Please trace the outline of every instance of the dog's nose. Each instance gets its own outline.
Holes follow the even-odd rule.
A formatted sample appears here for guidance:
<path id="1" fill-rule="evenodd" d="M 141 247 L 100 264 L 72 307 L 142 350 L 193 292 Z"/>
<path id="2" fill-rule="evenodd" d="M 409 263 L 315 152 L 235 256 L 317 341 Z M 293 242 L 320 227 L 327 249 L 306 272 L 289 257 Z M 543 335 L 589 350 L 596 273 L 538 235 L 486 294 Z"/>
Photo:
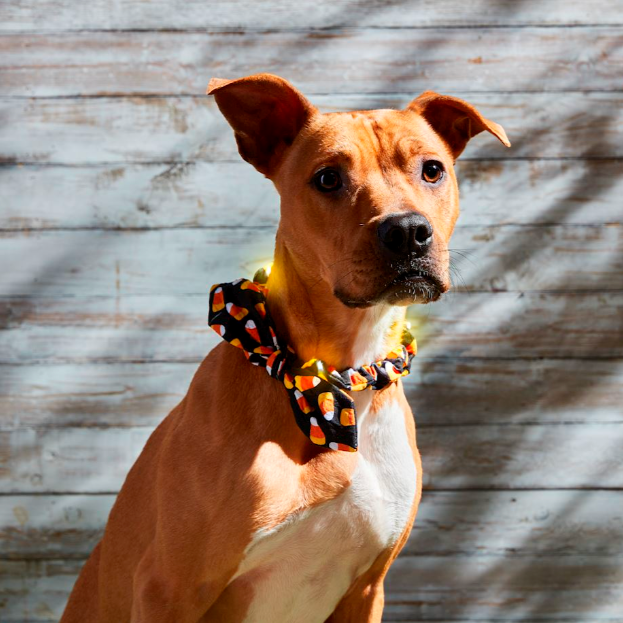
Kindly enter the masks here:
<path id="1" fill-rule="evenodd" d="M 423 215 L 412 212 L 391 215 L 384 219 L 378 227 L 377 232 L 382 245 L 386 250 L 395 255 L 404 255 L 411 254 L 417 257 L 421 257 L 428 253 L 433 239 L 433 230 L 431 224 Z"/>

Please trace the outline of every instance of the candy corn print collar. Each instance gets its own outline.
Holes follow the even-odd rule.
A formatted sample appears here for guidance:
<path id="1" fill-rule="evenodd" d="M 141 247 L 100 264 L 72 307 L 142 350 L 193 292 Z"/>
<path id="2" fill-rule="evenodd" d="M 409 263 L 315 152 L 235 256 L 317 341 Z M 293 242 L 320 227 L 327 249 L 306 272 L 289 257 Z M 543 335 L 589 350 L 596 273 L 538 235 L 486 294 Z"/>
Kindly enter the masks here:
<path id="1" fill-rule="evenodd" d="M 224 340 L 241 349 L 252 364 L 264 367 L 269 375 L 283 383 L 287 391 L 297 424 L 302 431 L 314 444 L 336 450 L 353 452 L 357 450 L 357 432 L 355 404 L 346 391 L 361 391 L 369 388 L 379 390 L 409 373 L 412 360 L 416 353 L 416 342 L 405 328 L 401 346 L 388 354 L 385 359 L 364 366 L 339 371 L 317 359 L 302 363 L 288 346 L 280 344 L 266 302 L 267 289 L 263 279 L 256 275 L 254 281 L 239 279 L 233 282 L 214 285 L 211 290 L 208 323 Z"/>

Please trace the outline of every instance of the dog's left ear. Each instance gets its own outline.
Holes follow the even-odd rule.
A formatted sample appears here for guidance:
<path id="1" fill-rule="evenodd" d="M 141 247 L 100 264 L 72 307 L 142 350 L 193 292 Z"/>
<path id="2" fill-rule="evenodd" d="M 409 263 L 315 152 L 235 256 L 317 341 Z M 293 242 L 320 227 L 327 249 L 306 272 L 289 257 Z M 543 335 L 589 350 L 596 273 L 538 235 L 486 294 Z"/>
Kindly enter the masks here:
<path id="1" fill-rule="evenodd" d="M 233 129 L 240 155 L 266 176 L 270 176 L 289 145 L 290 146 L 305 123 L 316 110 L 299 91 L 284 79 L 270 74 L 258 74 L 235 80 L 223 80 L 214 78 L 210 81 L 207 92 L 215 97 L 217 105 Z"/>
<path id="2" fill-rule="evenodd" d="M 407 108 L 418 113 L 423 117 L 448 145 L 455 159 L 461 154 L 467 143 L 472 137 L 485 130 L 497 137 L 506 147 L 510 147 L 510 143 L 502 126 L 483 117 L 475 107 L 458 98 L 438 94 L 427 90 L 411 102 Z"/>

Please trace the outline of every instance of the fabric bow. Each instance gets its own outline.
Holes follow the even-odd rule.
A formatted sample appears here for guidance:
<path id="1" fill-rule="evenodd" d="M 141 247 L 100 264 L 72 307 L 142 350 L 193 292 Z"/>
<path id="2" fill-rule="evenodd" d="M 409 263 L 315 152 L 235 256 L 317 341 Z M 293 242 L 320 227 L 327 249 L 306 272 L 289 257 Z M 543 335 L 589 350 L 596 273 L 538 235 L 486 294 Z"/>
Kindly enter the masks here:
<path id="1" fill-rule="evenodd" d="M 388 354 L 386 358 L 358 368 L 349 368 L 341 372 L 317 359 L 300 364 L 294 352 L 287 346 L 280 345 L 274 324 L 266 304 L 267 285 L 242 278 L 230 283 L 215 284 L 211 289 L 208 324 L 225 340 L 242 350 L 252 364 L 264 367 L 270 376 L 283 382 L 288 393 L 297 424 L 306 436 L 315 444 L 335 450 L 354 452 L 357 448 L 357 433 L 355 404 L 346 391 L 359 391 L 370 388 L 379 390 L 409 373 L 412 360 L 416 353 L 416 342 L 405 327 L 401 345 Z"/>

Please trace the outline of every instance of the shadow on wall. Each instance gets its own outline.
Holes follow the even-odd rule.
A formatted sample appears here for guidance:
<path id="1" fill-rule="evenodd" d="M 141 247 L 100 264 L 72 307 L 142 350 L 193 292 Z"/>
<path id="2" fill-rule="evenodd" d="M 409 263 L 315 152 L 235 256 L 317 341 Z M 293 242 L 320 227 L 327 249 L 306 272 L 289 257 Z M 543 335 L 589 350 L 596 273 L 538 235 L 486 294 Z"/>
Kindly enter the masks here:
<path id="1" fill-rule="evenodd" d="M 581 564 L 579 555 L 570 561 L 561 557 L 553 564 L 545 559 L 548 554 L 560 556 L 560 535 L 554 529 L 542 533 L 543 525 L 568 527 L 575 522 L 574 515 L 593 502 L 590 491 L 578 490 L 566 498 L 567 502 L 561 506 L 551 505 L 557 510 L 536 530 L 530 529 L 526 518 L 525 541 L 519 544 L 508 538 L 520 553 L 512 567 L 515 571 L 514 577 L 509 576 L 508 558 L 513 556 L 512 550 L 496 559 L 491 557 L 487 566 L 470 566 L 470 574 L 457 578 L 457 585 L 445 587 L 446 591 L 471 590 L 473 603 L 460 606 L 450 596 L 447 601 L 453 617 L 468 620 L 478 607 L 478 591 L 494 596 L 505 619 L 515 616 L 526 617 L 555 616 L 560 610 L 573 611 L 564 601 L 572 597 L 568 591 L 581 588 L 587 592 L 611 581 L 595 574 L 603 573 L 598 564 Z M 525 379 L 506 377 L 510 385 L 505 400 L 496 400 L 495 407 L 479 419 L 483 423 L 518 422 L 522 412 L 536 414 L 545 404 L 554 412 L 569 409 L 582 402 L 584 392 L 598 393 L 597 385 L 612 382 L 612 377 L 589 374 L 587 382 L 564 387 L 551 387 L 551 398 L 544 401 L 542 391 L 532 389 Z M 417 421 L 419 416 L 431 423 L 418 427 L 418 440 L 426 471 L 427 452 L 434 454 L 436 448 L 428 446 L 433 440 L 435 413 L 444 411 L 444 397 L 437 393 L 438 388 L 452 386 L 451 366 L 440 368 L 432 361 L 421 358 L 416 365 L 422 377 L 435 374 L 435 385 L 422 385 L 414 390 L 412 404 Z M 551 204 L 543 220 L 552 223 L 564 223 L 579 205 L 573 198 L 585 193 L 592 181 L 594 169 L 600 166 L 599 160 L 585 160 L 585 175 L 573 186 L 569 187 L 565 197 Z M 564 302 L 556 311 L 557 317 L 543 315 L 541 323 L 529 325 L 532 335 L 537 340 L 555 327 L 564 332 L 565 319 L 582 313 L 582 293 L 574 292 L 560 297 Z M 587 540 L 594 551 L 612 552 L 612 533 L 607 529 L 585 532 L 578 526 L 575 543 L 567 544 L 563 556 L 575 549 L 581 552 Z M 513 227 L 506 227 L 506 237 L 495 240 L 499 252 L 512 262 L 512 269 L 517 270 L 531 258 L 513 235 Z M 590 369 L 592 357 L 612 346 L 613 335 L 603 331 L 599 337 L 591 337 L 582 353 L 575 347 L 578 368 Z M 476 496 L 467 491 L 460 497 L 468 499 L 471 509 L 469 521 L 485 526 L 496 500 L 495 496 Z M 515 443 L 504 460 L 511 464 L 527 447 L 534 446 L 534 429 L 526 422 L 512 425 Z M 477 310 L 470 303 L 470 294 L 442 300 L 439 305 L 456 305 L 452 317 L 487 315 L 486 300 Z M 595 126 L 603 128 L 603 134 L 594 136 L 594 143 L 586 146 L 585 153 L 592 154 L 599 150 L 609 154 L 609 128 L 614 119 L 597 117 Z M 518 296 L 516 311 L 497 326 L 487 327 L 487 332 L 495 336 L 506 329 L 524 323 L 525 308 Z M 426 562 L 427 574 L 433 577 L 452 577 L 447 571 L 449 559 L 442 556 L 434 563 Z M 438 526 L 460 524 L 460 518 L 444 514 L 454 509 L 440 505 L 433 518 Z M 543 453 L 556 446 L 556 423 L 540 441 Z M 551 290 L 581 290 L 577 283 L 560 279 Z M 612 288 L 611 280 L 604 278 L 603 282 L 590 284 L 595 293 Z M 469 403 L 470 392 L 466 391 L 465 399 L 453 391 L 452 407 Z M 482 487 L 482 478 L 475 484 L 466 476 L 459 487 L 467 489 Z M 608 473 L 596 471 L 590 476 L 593 483 L 607 482 Z M 493 279 L 495 267 L 479 266 L 481 273 Z M 426 551 L 426 542 L 418 541 L 416 528 L 413 549 L 417 553 L 419 542 Z M 531 137 L 512 137 L 514 145 L 529 141 Z M 530 594 L 518 594 L 516 587 L 531 587 Z M 486 356 L 496 358 L 496 348 L 494 343 Z M 437 599 L 441 587 L 429 587 Z M 469 428 L 464 427 L 458 434 L 470 436 Z M 460 472 L 460 457 L 451 463 Z M 522 551 L 539 550 L 537 555 L 525 555 Z M 440 379 L 440 370 L 446 370 L 449 376 Z M 595 613 L 604 605 L 594 602 Z M 539 382 L 537 369 L 531 383 Z M 587 332 L 593 319 L 587 315 Z M 568 422 L 559 422 L 560 426 L 574 426 Z M 591 413 L 587 412 L 585 421 L 590 423 Z M 610 188 L 602 187 L 600 191 L 606 194 Z M 514 390 L 513 383 L 519 386 L 521 393 Z M 483 366 L 491 366 L 492 362 L 482 361 Z M 600 196 L 596 193 L 592 200 L 598 202 Z M 422 413 L 417 404 L 429 410 Z M 623 438 L 616 443 L 623 449 Z M 534 248 L 531 252 L 538 255 L 540 249 Z M 422 504 L 428 503 L 425 491 Z M 505 465 L 500 463 L 499 468 L 503 473 Z M 491 392 L 500 395 L 498 387 Z M 594 448 L 597 454 L 604 449 Z M 538 416 L 530 419 L 538 423 Z M 460 424 L 458 416 L 452 420 Z M 452 454 L 451 448 L 443 455 Z"/>
<path id="2" fill-rule="evenodd" d="M 595 577 L 596 567 L 588 562 L 580 564 L 577 557 L 570 566 L 561 556 L 559 568 L 555 565 L 539 569 L 535 557 L 531 555 L 515 558 L 515 577 L 509 577 L 508 560 L 514 554 L 510 552 L 506 555 L 491 559 L 481 572 L 475 564 L 471 576 L 459 578 L 457 585 L 444 587 L 448 592 L 474 589 L 474 602 L 478 599 L 477 590 L 486 588 L 486 594 L 499 596 L 499 613 L 506 619 L 519 615 L 524 619 L 556 616 L 564 600 L 574 597 L 560 593 L 582 587 L 589 590 L 598 587 L 601 580 Z M 564 196 L 553 202 L 542 216 L 541 222 L 564 224 L 581 205 L 575 198 L 587 195 L 587 188 L 592 188 L 602 153 L 605 158 L 616 152 L 616 146 L 610 142 L 615 132 L 616 119 L 587 112 L 583 120 L 599 130 L 582 149 L 584 175 L 568 188 Z M 580 304 L 582 285 L 574 280 L 561 278 L 550 291 L 574 291 L 563 297 L 564 303 L 557 312 L 557 319 L 544 315 L 540 324 L 530 326 L 536 341 L 555 326 L 564 331 L 564 322 Z M 515 236 L 515 227 L 506 227 L 504 237 L 496 237 L 495 244 L 514 272 L 520 272 L 522 265 L 542 252 L 537 246 L 526 250 L 524 237 Z M 526 386 L 519 402 L 511 399 L 496 402 L 496 409 L 489 413 L 491 423 L 518 421 L 514 416 L 525 412 L 537 412 L 542 406 L 542 395 Z M 553 398 L 548 405 L 554 412 L 581 403 L 583 391 L 597 392 L 595 384 L 609 380 L 592 374 L 589 383 L 551 389 Z M 447 387 L 453 383 L 452 376 L 437 380 L 434 387 L 423 386 L 414 392 L 414 413 L 419 416 L 418 403 L 432 410 L 424 418 L 433 423 L 435 405 L 444 410 L 443 396 L 436 395 L 436 386 Z M 556 509 L 556 515 L 548 517 L 547 526 L 569 525 L 578 511 L 591 501 L 590 492 L 579 490 L 568 497 L 568 502 Z M 551 530 L 544 534 L 526 529 L 525 541 L 517 550 L 539 549 L 544 554 L 557 554 L 557 534 Z M 474 496 L 468 491 L 461 495 L 475 505 L 469 520 L 486 525 L 487 516 L 491 514 L 495 496 Z M 583 352 L 577 354 L 578 366 L 591 367 L 591 359 L 611 345 L 613 336 L 603 332 L 601 338 L 593 338 Z M 582 535 L 579 527 L 576 546 L 582 538 L 590 540 L 591 549 L 606 553 L 610 551 L 612 534 L 606 529 L 593 533 Z M 522 324 L 525 310 L 518 299 L 516 312 L 505 318 L 503 324 L 487 328 L 491 335 L 504 332 L 505 328 Z M 473 317 L 475 310 L 468 294 L 443 300 L 440 305 L 454 304 L 460 309 L 452 315 L 459 318 L 463 311 Z M 452 618 L 469 620 L 477 604 L 459 606 L 450 598 Z M 604 276 L 600 282 L 597 276 L 589 286 L 595 294 L 613 289 L 611 277 Z M 423 454 L 426 470 L 426 454 L 430 427 L 418 427 L 418 441 Z M 523 146 L 530 144 L 531 136 L 511 136 L 512 149 L 525 154 Z M 496 265 L 479 265 L 475 267 L 487 282 L 496 278 Z M 441 526 L 456 523 L 461 518 L 445 515 L 442 505 L 434 521 Z M 618 180 L 612 177 L 609 183 L 599 187 L 592 197 L 592 202 L 598 203 L 602 194 L 606 195 Z M 417 366 L 423 377 L 434 371 L 435 363 L 421 358 Z M 438 557 L 436 564 L 440 572 L 432 572 L 432 577 L 451 577 L 441 572 L 450 563 L 447 557 Z M 526 595 L 508 591 L 509 584 L 515 587 L 543 587 Z M 526 438 L 532 433 L 529 425 L 515 425 Z M 593 482 L 600 483 L 607 474 L 596 471 L 592 476 Z M 519 438 L 512 452 L 519 456 L 524 446 Z M 543 127 L 536 131 L 546 135 L 556 132 L 556 128 Z M 468 476 L 461 484 L 466 489 L 474 488 Z M 615 256 L 604 256 L 604 264 L 615 261 Z M 494 344 L 488 353 L 488 357 L 497 357 Z M 415 531 L 413 549 L 417 551 L 419 542 Z M 545 237 L 540 237 L 540 243 L 555 245 Z M 454 406 L 462 403 L 459 395 L 453 398 Z M 587 331 L 593 318 L 586 314 Z M 556 435 L 555 431 L 547 436 L 550 444 Z M 476 310 L 486 318 L 487 309 Z M 593 603 L 596 613 L 603 604 Z M 577 145 L 569 145 L 571 153 L 577 150 Z M 543 453 L 552 446 L 543 443 Z M 591 413 L 586 413 L 586 421 L 590 421 Z M 421 542 L 422 549 L 426 550 L 426 542 Z M 623 449 L 623 436 L 618 445 Z M 455 259 L 461 259 L 462 249 Z M 426 505 L 426 491 L 422 501 Z M 565 256 L 559 255 L 561 264 Z M 561 425 L 574 425 L 560 421 Z M 486 414 L 481 421 L 486 424 Z M 472 157 L 479 158 L 478 151 Z M 623 335 L 623 326 L 618 327 Z"/>
<path id="3" fill-rule="evenodd" d="M 57 262 L 48 266 L 31 281 L 31 290 L 20 297 L 27 310 L 30 301 L 51 295 L 52 286 L 44 285 L 55 282 L 53 275 L 68 272 L 68 266 L 76 264 L 75 254 L 114 253 L 114 249 L 108 248 L 103 241 L 96 249 L 68 249 L 59 254 Z M 551 204 L 542 220 L 551 223 L 565 223 L 572 211 L 580 207 L 574 199 L 590 186 L 599 160 L 588 159 L 584 161 L 585 172 L 581 179 L 568 188 L 566 195 Z M 513 615 L 536 618 L 554 613 L 561 599 L 557 590 L 548 590 L 546 584 L 543 590 L 530 596 L 530 603 L 523 599 L 509 600 L 504 604 L 504 617 L 509 619 Z M 522 265 L 540 252 L 537 248 L 526 249 L 523 243 L 526 239 L 514 235 L 515 228 L 507 226 L 503 237 L 496 238 L 495 243 L 514 271 L 520 272 Z M 610 143 L 611 130 L 614 130 L 615 118 L 589 114 L 592 126 L 599 128 L 591 144 L 584 145 L 584 155 L 593 158 L 597 155 L 614 153 L 616 147 Z M 507 558 L 500 556 L 498 561 L 487 566 L 480 572 L 478 566 L 474 566 L 474 575 L 467 579 L 471 585 L 489 586 L 503 594 L 509 580 L 506 564 Z M 383 10 L 384 3 L 366 2 L 349 4 L 341 15 L 336 11 L 332 16 L 332 22 L 347 27 L 355 27 L 367 18 Z M 539 410 L 538 392 L 533 395 L 527 391 L 521 404 L 508 401 L 499 405 L 499 409 L 490 414 L 492 422 L 511 421 L 515 415 L 523 411 Z M 432 50 L 428 48 L 420 50 L 421 56 L 417 59 L 403 57 L 400 49 L 393 50 L 396 72 L 391 78 L 412 73 L 415 60 L 420 66 Z M 556 393 L 558 403 L 552 402 L 552 410 L 577 403 L 588 386 L 579 384 Z M 550 519 L 552 523 L 561 522 L 586 502 L 587 492 L 578 491 L 569 501 L 567 506 L 559 508 L 557 516 Z M 522 557 L 520 565 L 514 567 L 520 576 L 512 580 L 514 586 L 526 585 L 534 574 L 532 557 Z M 492 497 L 473 498 L 475 506 L 481 500 L 480 506 L 472 509 L 472 521 L 482 520 L 482 524 L 491 511 Z M 439 305 L 454 305 L 464 308 L 466 315 L 475 313 L 475 298 L 464 295 L 443 300 Z M 577 565 L 574 569 L 573 586 L 594 582 L 594 567 Z M 437 395 L 426 393 L 429 389 L 424 385 L 413 408 L 418 416 L 418 403 L 425 405 L 443 404 Z M 306 47 L 331 46 L 331 36 L 301 34 L 308 39 Z M 578 303 L 578 296 L 568 295 L 559 311 L 559 319 L 564 319 Z M 591 357 L 613 338 L 604 336 L 601 344 L 596 341 L 581 355 L 588 360 L 585 365 L 589 366 Z M 543 317 L 541 325 L 531 326 L 535 337 L 546 333 L 556 321 L 550 317 Z M 233 53 L 253 57 L 253 45 L 261 45 L 261 35 L 252 39 L 251 49 L 242 47 L 239 40 Z M 297 45 L 276 49 L 274 66 L 279 67 L 278 58 L 297 54 Z M 453 606 L 452 618 L 469 620 L 471 606 Z M 514 149 L 523 153 L 522 146 L 531 144 L 531 136 L 510 136 Z M 504 325 L 513 325 L 522 323 L 523 309 L 518 302 L 516 313 L 504 318 Z M 426 465 L 426 452 L 429 427 L 419 427 L 419 440 Z M 577 290 L 579 284 L 561 279 L 551 290 Z M 433 363 L 421 358 L 416 363 L 423 377 L 432 372 Z M 494 265 L 477 266 L 479 274 L 491 279 L 496 277 Z M 440 524 L 456 522 L 456 518 L 444 514 L 445 510 L 440 508 L 435 520 Z M 385 83 L 378 82 L 377 93 L 392 93 L 393 79 Z M 612 285 L 604 276 L 603 283 L 592 282 L 591 288 L 597 291 L 611 289 Z M 606 194 L 617 181 L 613 177 L 611 186 L 601 185 L 593 198 L 596 203 L 600 200 L 600 193 Z M 430 82 L 421 85 L 421 90 L 435 89 L 433 67 Z M 608 550 L 607 533 L 603 531 L 604 541 L 595 545 L 596 549 Z M 426 3 L 402 2 L 409 10 L 418 5 L 426 11 Z M 447 378 L 440 379 L 439 386 L 449 386 L 454 382 L 449 372 Z M 448 566 L 448 558 L 440 556 L 435 564 L 442 568 Z M 504 3 L 510 14 L 522 2 Z M 456 586 L 444 588 L 466 590 L 462 577 Z M 489 329 L 492 334 L 503 331 L 505 326 L 501 325 Z M 474 488 L 466 477 L 461 486 L 466 489 Z M 543 133 L 556 132 L 555 128 L 543 127 L 538 130 Z M 513 451 L 519 454 L 523 450 L 520 439 Z M 210 68 L 209 53 L 204 58 L 206 68 Z M 494 358 L 496 354 L 494 345 L 487 356 Z M 154 341 L 159 338 L 156 330 L 150 333 Z M 530 433 L 529 426 L 521 429 L 527 437 Z M 541 244 L 554 244 L 543 236 Z M 444 44 L 440 36 L 436 40 L 438 47 Z M 230 132 L 223 122 L 222 132 Z M 546 84 L 547 76 L 543 75 L 541 84 Z M 430 577 L 437 577 L 442 574 L 431 572 Z M 464 250 L 457 250 L 457 260 Z M 595 474 L 595 481 L 600 480 L 600 474 Z M 526 538 L 542 538 L 529 534 Z M 477 150 L 472 157 L 480 157 Z M 10 316 L 6 321 L 7 327 L 11 320 Z M 592 535 L 594 541 L 601 537 Z M 394 1 L 393 6 L 402 4 Z M 435 417 L 427 417 L 431 422 Z"/>

